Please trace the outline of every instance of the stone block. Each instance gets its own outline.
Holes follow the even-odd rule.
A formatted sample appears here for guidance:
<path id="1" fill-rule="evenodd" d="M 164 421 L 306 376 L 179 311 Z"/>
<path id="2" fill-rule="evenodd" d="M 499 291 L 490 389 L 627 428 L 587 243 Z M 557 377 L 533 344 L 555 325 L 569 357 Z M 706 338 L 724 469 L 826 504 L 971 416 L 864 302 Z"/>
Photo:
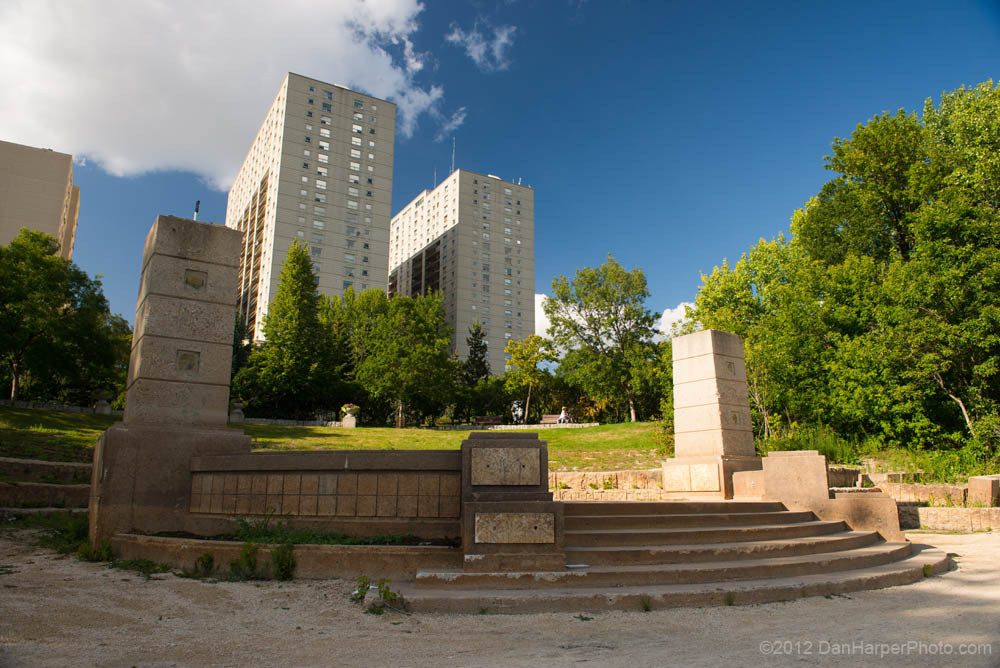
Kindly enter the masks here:
<path id="1" fill-rule="evenodd" d="M 150 260 L 154 253 L 219 264 L 237 269 L 239 265 L 242 243 L 242 232 L 221 226 L 170 216 L 159 215 L 146 237 L 143 256 L 143 267 Z"/>
<path id="2" fill-rule="evenodd" d="M 675 433 L 675 452 L 678 457 L 691 456 L 726 455 L 735 456 L 755 456 L 755 450 L 752 431 L 715 429 L 711 430 Z"/>
<path id="3" fill-rule="evenodd" d="M 151 294 L 231 305 L 238 290 L 238 272 L 232 267 L 215 263 L 155 253 L 144 266 L 137 304 Z"/>
<path id="4" fill-rule="evenodd" d="M 708 405 L 675 408 L 675 434 L 720 429 L 726 430 L 752 432 L 751 416 L 749 406 L 745 404 L 741 406 L 712 404 Z"/>
<path id="5" fill-rule="evenodd" d="M 715 354 L 701 356 L 684 359 L 673 359 L 674 384 L 681 384 L 717 378 L 746 383 L 746 375 L 745 364 L 742 357 L 733 357 Z"/>
<path id="6" fill-rule="evenodd" d="M 764 478 L 762 469 L 754 471 L 745 471 L 735 472 L 732 477 L 733 483 L 733 494 L 734 498 L 763 498 L 765 491 Z"/>
<path id="7" fill-rule="evenodd" d="M 397 497 L 394 495 L 380 495 L 377 497 L 376 506 L 376 515 L 382 517 L 391 517 L 396 515 L 397 509 Z"/>
<path id="8" fill-rule="evenodd" d="M 555 519 L 552 513 L 475 513 L 475 543 L 510 544 L 543 544 L 555 542 Z"/>
<path id="9" fill-rule="evenodd" d="M 732 380 L 721 378 L 710 378 L 690 382 L 675 384 L 674 389 L 674 409 L 705 405 L 733 405 L 742 407 L 748 405 L 748 395 L 747 386 L 744 381 Z"/>
<path id="10" fill-rule="evenodd" d="M 471 484 L 475 486 L 486 485 L 539 485 L 539 448 L 528 448 L 478 448 L 471 451 Z"/>
<path id="11" fill-rule="evenodd" d="M 337 496 L 317 496 L 317 516 L 332 516 L 336 514 L 337 506 Z"/>
<path id="12" fill-rule="evenodd" d="M 357 491 L 358 495 L 373 495 L 377 494 L 378 488 L 378 473 L 362 473 L 358 475 Z"/>
<path id="13" fill-rule="evenodd" d="M 1000 506 L 1000 475 L 991 475 L 987 476 L 971 476 L 968 481 L 967 504 L 971 506 L 991 507 Z"/>
<path id="14" fill-rule="evenodd" d="M 807 505 L 816 500 L 826 500 L 830 499 L 828 471 L 825 458 L 816 451 L 802 451 L 772 452 L 762 460 L 765 483 L 765 500 L 773 500 L 788 503 Z"/>
<path id="15" fill-rule="evenodd" d="M 672 339 L 672 354 L 674 359 L 683 359 L 715 353 L 743 359 L 743 342 L 739 335 L 719 330 L 708 329 Z"/>
<path id="16" fill-rule="evenodd" d="M 374 495 L 359 495 L 357 498 L 356 513 L 358 517 L 372 517 L 376 515 L 377 505 L 377 497 Z"/>
<path id="17" fill-rule="evenodd" d="M 170 336 L 187 341 L 197 341 L 232 345 L 232 329 L 235 316 L 235 304 L 221 304 L 181 299 L 153 294 L 149 294 L 137 308 L 133 336 L 133 347 L 147 335 L 162 336 Z"/>
<path id="18" fill-rule="evenodd" d="M 733 498 L 733 476 L 736 472 L 760 469 L 760 459 L 755 457 L 723 456 L 707 456 L 675 457 L 664 462 L 662 472 L 663 480 L 662 485 L 664 498 Z"/>
<path id="19" fill-rule="evenodd" d="M 418 486 L 419 482 L 418 475 L 413 473 L 403 473 L 398 476 L 397 486 L 398 494 L 401 496 L 405 495 L 410 496 L 417 496 L 419 487 Z"/>
<path id="20" fill-rule="evenodd" d="M 436 494 L 432 496 L 418 496 L 418 517 L 425 518 L 434 518 L 439 516 L 439 498 Z"/>
<path id="21" fill-rule="evenodd" d="M 418 518 L 418 496 L 414 495 L 401 495 L 397 497 L 397 504 L 396 513 L 399 518 Z"/>
<path id="22" fill-rule="evenodd" d="M 342 473 L 338 475 L 337 492 L 338 496 L 345 495 L 356 495 L 358 492 L 358 475 L 353 473 Z"/>
<path id="23" fill-rule="evenodd" d="M 301 482 L 300 493 L 303 495 L 314 495 L 318 494 L 319 482 L 319 476 L 316 474 L 303 474 L 301 477 Z"/>
<path id="24" fill-rule="evenodd" d="M 318 497 L 315 495 L 306 495 L 304 494 L 300 496 L 299 509 L 299 514 L 302 516 L 314 516 L 317 512 Z"/>
<path id="25" fill-rule="evenodd" d="M 179 382 L 211 384 L 228 386 L 230 377 L 232 344 L 216 344 L 147 335 L 132 348 L 128 374 L 128 385 L 141 378 Z"/>
<path id="26" fill-rule="evenodd" d="M 438 496 L 440 492 L 440 475 L 436 474 L 420 474 L 418 478 L 418 496 Z"/>
<path id="27" fill-rule="evenodd" d="M 336 498 L 336 516 L 355 516 L 357 513 L 357 496 L 353 495 L 342 495 L 338 494 Z"/>
<path id="28" fill-rule="evenodd" d="M 183 425 L 188 428 L 224 428 L 227 423 L 227 409 L 229 389 L 226 385 L 203 385 L 146 379 L 139 379 L 128 388 L 123 422 L 130 425 L 171 426 Z"/>

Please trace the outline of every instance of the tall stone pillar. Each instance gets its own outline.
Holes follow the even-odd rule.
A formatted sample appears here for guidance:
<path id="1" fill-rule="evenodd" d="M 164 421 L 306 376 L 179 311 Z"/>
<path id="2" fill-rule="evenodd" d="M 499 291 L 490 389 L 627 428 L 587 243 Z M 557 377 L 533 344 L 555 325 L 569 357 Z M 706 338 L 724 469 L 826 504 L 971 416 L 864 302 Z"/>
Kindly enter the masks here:
<path id="1" fill-rule="evenodd" d="M 230 374 L 241 233 L 223 226 L 160 215 L 148 234 L 145 244 L 128 376 L 124 420 L 103 433 L 95 449 L 89 510 L 91 542 L 131 529 L 149 532 L 189 530 L 186 521 L 190 504 L 190 459 L 196 455 L 250 452 L 250 439 L 240 431 L 227 428 Z"/>
<path id="2" fill-rule="evenodd" d="M 665 462 L 663 470 L 663 491 L 668 498 L 733 498 L 732 474 L 737 471 L 761 469 L 761 461 L 755 454 L 748 398 L 742 339 L 737 335 L 716 330 L 707 330 L 673 339 L 674 412 L 675 430 L 675 457 Z"/>

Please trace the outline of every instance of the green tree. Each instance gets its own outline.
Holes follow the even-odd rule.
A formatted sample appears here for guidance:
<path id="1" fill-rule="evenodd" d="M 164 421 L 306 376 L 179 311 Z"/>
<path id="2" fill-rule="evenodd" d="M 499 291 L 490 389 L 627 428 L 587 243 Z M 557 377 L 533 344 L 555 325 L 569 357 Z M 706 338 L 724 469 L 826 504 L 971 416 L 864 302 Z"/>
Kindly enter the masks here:
<path id="1" fill-rule="evenodd" d="M 320 318 L 322 299 L 317 293 L 310 259 L 304 246 L 293 242 L 282 268 L 277 289 L 263 324 L 264 342 L 252 352 L 247 366 L 237 373 L 234 390 L 256 414 L 267 413 L 269 417 L 305 418 L 314 416 L 317 411 L 331 411 L 343 397 L 342 376 L 345 362 L 337 356 L 330 329 L 322 325 Z"/>
<path id="2" fill-rule="evenodd" d="M 644 273 L 638 268 L 628 272 L 608 254 L 607 261 L 598 268 L 583 268 L 577 271 L 572 282 L 561 275 L 552 281 L 552 296 L 545 300 L 543 307 L 551 324 L 548 332 L 557 347 L 565 351 L 579 350 L 579 361 L 575 367 L 577 381 L 596 396 L 609 397 L 613 391 L 626 401 L 631 422 L 637 420 L 637 400 L 636 369 L 655 357 L 654 328 L 658 315 L 644 307 L 649 294 Z"/>
<path id="3" fill-rule="evenodd" d="M 12 400 L 20 398 L 24 388 L 32 398 L 87 404 L 99 391 L 116 395 L 124 390 L 132 332 L 123 318 L 111 314 L 99 280 L 92 279 L 74 264 L 58 257 L 59 244 L 52 236 L 23 228 L 7 247 L 0 247 L 0 350 Z M 26 377 L 30 381 L 23 389 L 22 384 Z"/>
<path id="4" fill-rule="evenodd" d="M 470 326 L 466 341 L 469 351 L 466 360 L 461 363 L 460 381 L 456 389 L 456 396 L 455 415 L 464 418 L 467 422 L 473 414 L 480 415 L 487 413 L 485 407 L 489 400 L 490 388 L 487 382 L 490 376 L 487 345 L 484 331 L 478 319 Z"/>
<path id="5" fill-rule="evenodd" d="M 375 319 L 365 342 L 365 355 L 355 371 L 358 380 L 374 397 L 392 402 L 396 411 L 396 427 L 405 426 L 405 413 L 407 406 L 420 418 L 437 414 L 451 401 L 456 369 L 448 353 L 451 333 L 439 294 L 414 297 L 395 297 L 388 301 L 388 308 L 385 314 Z"/>
<path id="6" fill-rule="evenodd" d="M 509 356 L 505 378 L 505 384 L 508 390 L 512 392 L 527 387 L 527 395 L 523 417 L 523 421 L 527 423 L 531 405 L 532 389 L 540 383 L 547 374 L 542 365 L 548 362 L 555 361 L 556 357 L 547 341 L 536 333 L 522 340 L 509 340 L 504 350 Z"/>

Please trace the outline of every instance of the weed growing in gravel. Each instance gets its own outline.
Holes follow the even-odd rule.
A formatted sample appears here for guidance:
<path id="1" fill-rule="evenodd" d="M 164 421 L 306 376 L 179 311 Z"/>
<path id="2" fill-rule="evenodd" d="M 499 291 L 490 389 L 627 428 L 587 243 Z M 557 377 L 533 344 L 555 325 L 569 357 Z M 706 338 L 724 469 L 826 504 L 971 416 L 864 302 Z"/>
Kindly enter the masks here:
<path id="1" fill-rule="evenodd" d="M 651 600 L 649 596 L 643 596 L 640 597 L 639 601 L 642 612 L 647 612 L 651 611 L 652 607 Z"/>
<path id="2" fill-rule="evenodd" d="M 271 552 L 271 563 L 275 579 L 283 581 L 292 580 L 297 564 L 293 554 L 294 546 L 288 542 L 275 548 Z"/>
<path id="3" fill-rule="evenodd" d="M 230 562 L 230 575 L 233 580 L 245 581 L 248 580 L 263 580 L 268 579 L 264 570 L 258 568 L 258 559 L 259 547 L 256 543 L 248 542 L 242 545 L 240 555 L 238 558 Z"/>
<path id="4" fill-rule="evenodd" d="M 366 614 L 382 615 L 387 608 L 405 613 L 405 603 L 401 596 L 390 588 L 391 580 L 381 578 L 376 585 L 378 595 L 378 599 L 370 603 L 365 610 Z M 351 601 L 357 603 L 363 602 L 373 585 L 371 580 L 366 576 L 360 576 L 357 581 L 357 586 L 350 596 Z M 486 608 L 481 608 L 479 614 L 485 614 Z"/>
<path id="5" fill-rule="evenodd" d="M 215 564 L 214 555 L 209 552 L 205 552 L 197 558 L 192 569 L 183 568 L 181 571 L 174 573 L 179 577 L 195 579 L 205 579 L 211 577 L 215 570 Z"/>
<path id="6" fill-rule="evenodd" d="M 134 571 L 144 576 L 145 580 L 149 580 L 153 574 L 164 573 L 169 573 L 172 567 L 170 563 L 162 562 L 154 562 L 150 560 L 142 558 L 125 560 L 112 560 L 110 564 L 110 568 Z"/>
<path id="7" fill-rule="evenodd" d="M 96 546 L 92 546 L 89 542 L 85 542 L 79 545 L 77 552 L 78 558 L 84 561 L 93 562 L 99 562 L 112 561 L 113 558 L 112 547 L 109 541 L 102 539 Z"/>

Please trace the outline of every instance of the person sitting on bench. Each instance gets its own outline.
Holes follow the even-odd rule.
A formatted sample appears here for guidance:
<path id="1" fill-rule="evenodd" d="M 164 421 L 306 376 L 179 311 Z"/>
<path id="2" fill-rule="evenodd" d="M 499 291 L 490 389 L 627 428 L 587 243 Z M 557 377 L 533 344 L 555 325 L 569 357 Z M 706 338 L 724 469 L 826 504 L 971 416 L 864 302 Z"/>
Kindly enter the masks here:
<path id="1" fill-rule="evenodd" d="M 565 406 L 563 406 L 560 414 L 558 418 L 558 423 L 568 423 L 569 419 Z"/>

